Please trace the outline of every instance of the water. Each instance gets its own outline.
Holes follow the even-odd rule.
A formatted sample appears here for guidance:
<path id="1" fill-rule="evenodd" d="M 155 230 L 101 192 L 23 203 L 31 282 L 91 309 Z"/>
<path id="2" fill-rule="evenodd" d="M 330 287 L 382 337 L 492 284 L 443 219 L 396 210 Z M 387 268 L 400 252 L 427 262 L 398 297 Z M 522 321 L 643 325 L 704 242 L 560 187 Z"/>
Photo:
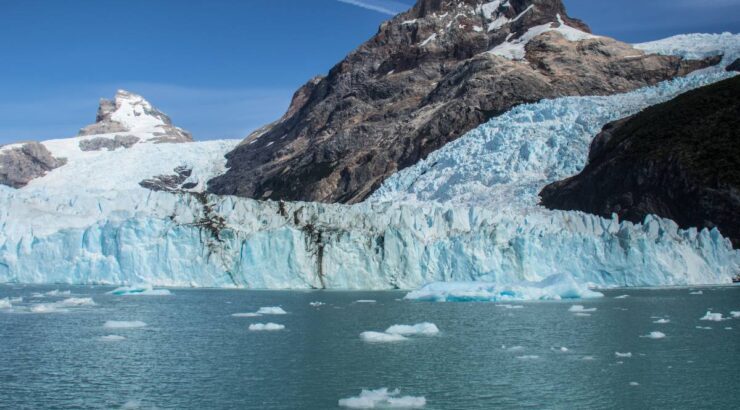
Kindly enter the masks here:
<path id="1" fill-rule="evenodd" d="M 740 310 L 740 287 L 705 288 L 702 295 L 690 295 L 690 289 L 609 291 L 606 298 L 575 302 L 596 310 L 589 316 L 578 316 L 568 311 L 573 302 L 516 303 L 525 307 L 511 310 L 491 303 L 430 303 L 401 301 L 403 292 L 268 292 L 229 290 L 173 290 L 173 296 L 119 297 L 104 294 L 110 288 L 15 286 L 0 286 L 0 298 L 24 296 L 24 302 L 0 313 L 0 407 L 12 409 L 59 408 L 285 409 L 333 409 L 340 399 L 359 395 L 361 388 L 400 388 L 403 395 L 425 396 L 428 409 L 552 408 L 736 408 L 740 400 L 740 319 L 717 322 L 699 321 L 710 308 L 725 315 Z M 419 336 L 393 344 L 369 344 L 358 338 L 361 331 L 382 331 L 392 324 L 412 324 L 426 321 L 435 323 L 442 332 L 434 337 Z M 67 312 L 40 314 L 22 313 L 32 305 L 62 300 L 71 296 L 30 299 L 31 293 L 71 289 L 72 297 L 92 297 L 97 305 L 69 308 Z M 281 306 L 288 315 L 236 319 L 231 313 L 252 312 L 263 306 Z M 249 332 L 248 324 L 268 321 L 286 325 L 285 331 Z M 146 328 L 110 329 L 102 327 L 108 320 L 146 322 Z M 127 339 L 113 343 L 99 340 L 103 335 L 121 335 Z M 658 330 L 668 335 L 660 340 L 639 337 Z M 655 324 L 653 316 L 670 318 L 670 324 Z M 615 357 L 616 352 L 632 352 L 632 358 Z M 308 306 L 313 300 L 327 303 L 319 307 Z M 523 346 L 514 352 L 501 347 Z M 354 303 L 363 298 L 377 303 Z M 520 356 L 539 356 L 527 361 Z M 625 293 L 631 297 L 614 299 Z"/>

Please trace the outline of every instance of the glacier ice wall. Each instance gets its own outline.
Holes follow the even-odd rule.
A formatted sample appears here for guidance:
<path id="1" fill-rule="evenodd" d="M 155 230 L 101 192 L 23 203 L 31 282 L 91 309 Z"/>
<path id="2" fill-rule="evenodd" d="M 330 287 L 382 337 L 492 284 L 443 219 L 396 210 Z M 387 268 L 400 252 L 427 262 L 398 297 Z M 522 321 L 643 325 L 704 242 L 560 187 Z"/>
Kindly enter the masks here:
<path id="1" fill-rule="evenodd" d="M 68 157 L 68 164 L 18 190 L 0 186 L 0 282 L 137 284 L 148 283 L 158 286 L 281 288 L 410 289 L 432 282 L 461 282 L 478 281 L 506 284 L 542 281 L 554 275 L 567 275 L 578 282 L 606 286 L 644 286 L 728 283 L 740 269 L 740 255 L 717 230 L 681 230 L 670 220 L 649 217 L 641 225 L 574 212 L 549 211 L 537 206 L 537 191 L 547 183 L 578 172 L 584 164 L 590 140 L 604 123 L 673 97 L 679 93 L 732 75 L 715 68 L 633 93 L 610 97 L 566 98 L 518 107 L 437 151 L 425 161 L 392 177 L 369 202 L 353 206 L 265 202 L 192 193 L 149 192 L 138 185 L 139 180 L 170 171 L 181 164 L 193 169 L 192 182 L 202 188 L 204 181 L 223 170 L 223 156 L 237 141 L 210 142 L 169 145 L 139 144 L 127 150 L 82 153 L 73 139 L 44 142 L 54 155 Z M 645 45 L 661 52 L 703 46 L 702 53 L 725 53 L 725 61 L 739 54 L 740 36 L 710 36 L 691 41 Z"/>

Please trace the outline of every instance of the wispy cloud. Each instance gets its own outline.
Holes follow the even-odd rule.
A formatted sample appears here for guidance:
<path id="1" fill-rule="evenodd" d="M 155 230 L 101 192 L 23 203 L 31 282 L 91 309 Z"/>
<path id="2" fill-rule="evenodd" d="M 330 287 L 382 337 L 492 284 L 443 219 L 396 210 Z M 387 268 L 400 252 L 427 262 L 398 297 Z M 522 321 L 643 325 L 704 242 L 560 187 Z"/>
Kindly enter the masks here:
<path id="1" fill-rule="evenodd" d="M 388 0 L 338 0 L 336 1 L 356 6 L 388 15 L 393 16 L 407 10 L 410 6 L 407 4 L 396 1 Z"/>

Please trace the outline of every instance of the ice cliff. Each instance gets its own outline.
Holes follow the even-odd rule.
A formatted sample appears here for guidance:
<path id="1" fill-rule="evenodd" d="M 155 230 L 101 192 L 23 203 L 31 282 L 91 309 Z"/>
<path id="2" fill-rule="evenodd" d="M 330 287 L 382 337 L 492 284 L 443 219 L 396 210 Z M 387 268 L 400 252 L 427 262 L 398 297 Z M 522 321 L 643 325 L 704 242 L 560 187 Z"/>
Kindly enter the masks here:
<path id="1" fill-rule="evenodd" d="M 547 183 L 576 173 L 584 166 L 590 141 L 605 123 L 667 99 L 685 91 L 732 75 L 718 67 L 631 93 L 607 97 L 566 98 L 519 106 L 430 155 L 428 159 L 391 177 L 371 200 L 354 206 L 293 202 L 268 202 L 202 194 L 206 180 L 224 171 L 224 156 L 238 141 L 190 142 L 179 144 L 136 144 L 127 149 L 84 151 L 76 138 L 43 142 L 55 157 L 65 157 L 68 162 L 18 190 L 0 185 L 0 282 L 148 284 L 159 286 L 195 286 L 269 288 L 332 288 L 363 289 L 414 288 L 433 282 L 485 282 L 508 285 L 565 278 L 563 282 L 604 286 L 648 286 L 728 283 L 740 269 L 740 255 L 718 231 L 680 230 L 674 222 L 649 216 L 641 225 L 574 212 L 549 211 L 537 206 L 537 192 Z M 730 62 L 740 56 L 740 36 L 717 35 L 681 42 L 671 40 L 639 46 L 674 54 L 694 52 L 721 54 Z M 168 174 L 180 166 L 191 170 L 186 180 L 190 192 L 153 192 L 138 184 L 145 179 Z M 564 295 L 572 294 L 573 287 L 556 285 Z"/>

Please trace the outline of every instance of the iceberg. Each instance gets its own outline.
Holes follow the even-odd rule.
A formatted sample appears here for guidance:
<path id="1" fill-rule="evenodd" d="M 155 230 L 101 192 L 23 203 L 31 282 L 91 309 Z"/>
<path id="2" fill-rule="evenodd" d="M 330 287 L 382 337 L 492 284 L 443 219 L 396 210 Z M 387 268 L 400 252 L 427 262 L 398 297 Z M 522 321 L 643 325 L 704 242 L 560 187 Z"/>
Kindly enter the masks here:
<path id="1" fill-rule="evenodd" d="M 263 315 L 284 315 L 288 313 L 280 307 L 262 307 L 255 313 Z"/>
<path id="2" fill-rule="evenodd" d="M 435 324 L 427 322 L 414 325 L 394 325 L 386 329 L 385 333 L 389 334 L 406 336 L 411 335 L 435 335 L 439 333 L 439 329 Z"/>
<path id="3" fill-rule="evenodd" d="M 402 335 L 398 334 L 391 334 L 383 332 L 369 331 L 365 331 L 360 334 L 361 339 L 367 342 L 373 343 L 377 343 L 398 342 L 408 340 L 408 338 Z"/>
<path id="4" fill-rule="evenodd" d="M 708 311 L 703 317 L 698 320 L 707 321 L 714 321 L 719 322 L 724 320 L 728 320 L 728 318 L 723 318 L 723 314 L 721 313 L 714 313 L 710 311 Z"/>

